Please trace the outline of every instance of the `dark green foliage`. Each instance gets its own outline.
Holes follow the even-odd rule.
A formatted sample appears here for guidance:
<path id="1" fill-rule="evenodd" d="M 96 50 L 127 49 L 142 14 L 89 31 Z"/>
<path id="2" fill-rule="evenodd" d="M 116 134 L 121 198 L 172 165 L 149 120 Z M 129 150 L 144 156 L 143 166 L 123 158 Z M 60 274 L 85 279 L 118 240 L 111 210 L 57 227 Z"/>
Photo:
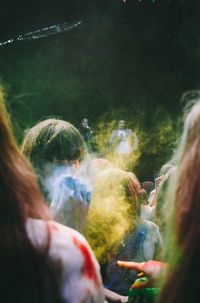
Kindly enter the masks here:
<path id="1" fill-rule="evenodd" d="M 108 122 L 113 119 L 112 111 L 118 111 L 116 118 L 127 119 L 131 127 L 138 129 L 141 136 L 142 152 L 137 169 L 138 174 L 142 179 L 151 178 L 157 173 L 161 165 L 165 163 L 171 155 L 174 147 L 178 132 L 177 121 L 182 105 L 179 101 L 182 93 L 189 89 L 198 88 L 199 70 L 199 62 L 197 48 L 199 40 L 195 38 L 197 21 L 191 13 L 186 23 L 174 24 L 174 36 L 166 37 L 166 32 L 170 30 L 168 21 L 160 30 L 159 25 L 163 25 L 163 10 L 161 16 L 155 14 L 152 7 L 150 13 L 145 22 L 134 25 L 134 19 L 131 25 L 117 18 L 106 16 L 94 16 L 84 20 L 81 26 L 61 34 L 42 39 L 29 41 L 22 41 L 0 49 L 0 74 L 3 81 L 8 87 L 8 100 L 16 135 L 20 143 L 25 130 L 46 117 L 53 116 L 63 118 L 78 127 L 82 118 L 87 117 L 92 128 L 98 127 L 97 121 L 107 118 Z M 193 43 L 192 58 L 188 57 L 190 53 L 188 42 L 192 39 Z M 186 14 L 186 7 L 182 13 Z M 156 0 L 155 7 L 159 6 Z"/>

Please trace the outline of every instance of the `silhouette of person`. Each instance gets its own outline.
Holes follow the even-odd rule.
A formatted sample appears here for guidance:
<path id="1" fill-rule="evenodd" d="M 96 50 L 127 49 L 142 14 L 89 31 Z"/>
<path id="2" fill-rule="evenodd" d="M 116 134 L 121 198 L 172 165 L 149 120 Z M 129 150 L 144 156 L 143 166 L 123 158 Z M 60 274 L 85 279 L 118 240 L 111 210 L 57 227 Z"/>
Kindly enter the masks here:
<path id="1" fill-rule="evenodd" d="M 88 120 L 89 119 L 86 118 L 82 119 L 81 126 L 79 130 L 87 146 L 89 152 L 93 151 L 94 136 L 93 133 L 92 129 L 91 129 L 88 124 Z"/>

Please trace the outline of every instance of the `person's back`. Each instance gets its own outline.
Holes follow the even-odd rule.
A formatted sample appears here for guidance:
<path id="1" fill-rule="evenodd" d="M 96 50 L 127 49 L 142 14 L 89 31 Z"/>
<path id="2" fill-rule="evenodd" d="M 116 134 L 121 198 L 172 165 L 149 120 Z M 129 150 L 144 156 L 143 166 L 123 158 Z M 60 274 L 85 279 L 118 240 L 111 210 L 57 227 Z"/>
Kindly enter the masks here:
<path id="1" fill-rule="evenodd" d="M 184 128 L 177 151 L 175 155 L 176 165 L 177 165 L 169 184 L 168 193 L 168 213 L 172 215 L 168 217 L 168 221 L 166 227 L 167 232 L 166 239 L 170 246 L 166 247 L 165 251 L 165 255 L 170 264 L 168 272 L 158 300 L 159 303 L 168 302 L 176 303 L 183 302 L 200 302 L 199 282 L 200 262 L 199 256 L 200 254 L 200 231 L 199 227 L 200 207 L 200 189 L 199 185 L 200 181 L 200 95 L 197 91 L 197 99 L 191 100 L 192 107 L 184 118 Z M 173 237 L 173 232 L 176 235 Z"/>
<path id="2" fill-rule="evenodd" d="M 111 262 L 108 262 L 105 275 L 104 282 L 104 286 L 123 295 L 127 295 L 130 288 L 136 279 L 137 275 L 137 272 L 125 270 L 117 266 L 117 261 L 120 260 L 130 261 L 137 262 L 144 262 L 153 259 L 156 253 L 156 250 L 161 247 L 162 241 L 160 235 L 158 226 L 152 222 L 144 220 L 139 223 L 136 229 L 131 233 L 126 236 L 122 243 L 121 247 L 117 250 L 116 254 L 112 255 Z"/>
<path id="3" fill-rule="evenodd" d="M 85 235 L 97 257 L 101 265 L 104 284 L 106 288 L 123 295 L 127 295 L 129 289 L 135 278 L 135 274 L 128 278 L 124 270 L 116 266 L 116 261 L 119 259 L 133 260 L 137 261 L 142 260 L 144 261 L 150 259 L 154 256 L 157 245 L 160 245 L 159 229 L 154 223 L 140 220 L 140 201 L 138 197 L 141 187 L 137 178 L 133 173 L 129 173 L 122 170 L 110 167 L 104 170 L 96 177 L 91 203 L 89 210 L 88 221 L 86 222 Z"/>
<path id="4" fill-rule="evenodd" d="M 90 302 L 104 303 L 101 279 L 97 263 L 85 239 L 78 233 L 63 226 L 51 221 L 51 217 L 48 209 L 39 190 L 35 176 L 29 164 L 18 149 L 14 138 L 10 128 L 9 118 L 4 104 L 2 91 L 0 89 L 0 138 L 1 142 L 0 157 L 0 243 L 0 301 L 8 303 L 18 302 L 21 303 L 64 303 L 75 302 L 79 303 L 83 302 L 92 303 Z M 74 259 L 72 263 L 72 254 L 68 252 L 73 252 Z M 76 284 L 78 279 L 80 282 L 80 286 Z M 77 293 L 73 290 L 77 288 Z"/>
<path id="5" fill-rule="evenodd" d="M 33 165 L 38 177 L 44 195 L 47 202 L 50 206 L 51 212 L 55 220 L 68 226 L 81 231 L 81 224 L 79 224 L 82 220 L 80 215 L 87 212 L 87 208 L 89 201 L 90 194 L 85 184 L 79 182 L 76 175 L 79 169 L 82 160 L 83 162 L 87 156 L 87 151 L 86 146 L 80 133 L 76 127 L 70 123 L 66 121 L 54 118 L 49 118 L 38 123 L 26 132 L 22 145 L 22 151 L 29 159 Z"/>
<path id="6" fill-rule="evenodd" d="M 81 234 L 74 230 L 53 221 L 44 222 L 43 220 L 28 218 L 26 225 L 26 229 L 29 237 L 36 249 L 42 249 L 42 248 L 48 240 L 49 234 L 50 232 L 51 241 L 48 250 L 48 257 L 56 263 L 59 263 L 60 271 L 59 287 L 63 301 L 68 303 L 93 302 L 103 302 L 104 295 L 102 285 L 101 278 L 99 272 L 99 266 L 86 240 Z"/>

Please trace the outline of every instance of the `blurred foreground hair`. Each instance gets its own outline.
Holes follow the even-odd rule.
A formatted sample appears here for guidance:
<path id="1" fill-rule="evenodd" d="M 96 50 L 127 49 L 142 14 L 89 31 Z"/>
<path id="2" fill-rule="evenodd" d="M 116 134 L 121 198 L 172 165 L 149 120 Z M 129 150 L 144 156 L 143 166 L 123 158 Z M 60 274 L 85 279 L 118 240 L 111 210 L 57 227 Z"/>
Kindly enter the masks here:
<path id="1" fill-rule="evenodd" d="M 184 123 L 184 128 L 177 154 L 177 164 L 176 181 L 173 189 L 171 197 L 174 203 L 173 218 L 169 224 L 169 239 L 175 231 L 175 246 L 166 248 L 166 250 L 172 250 L 172 256 L 170 262 L 172 264 L 159 298 L 158 302 L 163 303 L 167 302 L 174 303 L 199 302 L 200 298 L 199 282 L 200 280 L 200 228 L 199 220 L 200 216 L 200 100 L 195 100 L 195 102 L 187 115 L 186 115 Z"/>
<path id="2" fill-rule="evenodd" d="M 25 303 L 40 303 L 61 302 L 58 293 L 56 266 L 48 261 L 47 254 L 50 241 L 50 237 L 41 251 L 36 250 L 28 237 L 26 229 L 26 222 L 29 217 L 46 220 L 50 219 L 49 212 L 43 200 L 43 198 L 38 188 L 35 177 L 29 164 L 19 150 L 17 146 L 11 130 L 11 125 L 4 101 L 4 95 L 3 88 L 0 86 L 0 138 L 1 142 L 0 155 L 0 273 L 0 301 L 8 303 L 14 302 Z"/>

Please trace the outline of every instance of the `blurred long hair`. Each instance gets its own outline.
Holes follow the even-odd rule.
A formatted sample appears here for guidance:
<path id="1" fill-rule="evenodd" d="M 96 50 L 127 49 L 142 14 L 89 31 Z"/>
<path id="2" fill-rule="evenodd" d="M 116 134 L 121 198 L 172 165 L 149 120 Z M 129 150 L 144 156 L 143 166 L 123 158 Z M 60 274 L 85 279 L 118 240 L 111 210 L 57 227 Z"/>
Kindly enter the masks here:
<path id="1" fill-rule="evenodd" d="M 171 197 L 174 201 L 174 205 L 172 221 L 168 223 L 174 228 L 175 236 L 174 248 L 172 245 L 172 256 L 170 261 L 174 267 L 171 267 L 160 295 L 158 302 L 161 303 L 167 302 L 174 303 L 180 302 L 182 303 L 199 301 L 200 297 L 199 287 L 200 283 L 200 226 L 199 222 L 200 214 L 200 100 L 197 100 L 185 118 L 184 129 L 179 146 L 177 158 L 177 168 L 175 185 Z"/>
<path id="2" fill-rule="evenodd" d="M 59 297 L 56 276 L 56 265 L 50 263 L 47 257 L 48 248 L 50 244 L 50 233 L 48 233 L 48 223 L 47 226 L 47 241 L 40 251 L 35 248 L 28 237 L 26 229 L 26 222 L 29 217 L 46 220 L 50 219 L 49 212 L 37 185 L 36 179 L 29 164 L 21 153 L 17 147 L 13 134 L 12 134 L 10 121 L 4 101 L 4 94 L 2 86 L 0 89 L 0 138 L 1 142 L 0 155 L 0 273 L 0 301 L 10 303 L 15 301 L 21 303 L 29 302 L 33 303 L 44 302 L 60 302 Z"/>

